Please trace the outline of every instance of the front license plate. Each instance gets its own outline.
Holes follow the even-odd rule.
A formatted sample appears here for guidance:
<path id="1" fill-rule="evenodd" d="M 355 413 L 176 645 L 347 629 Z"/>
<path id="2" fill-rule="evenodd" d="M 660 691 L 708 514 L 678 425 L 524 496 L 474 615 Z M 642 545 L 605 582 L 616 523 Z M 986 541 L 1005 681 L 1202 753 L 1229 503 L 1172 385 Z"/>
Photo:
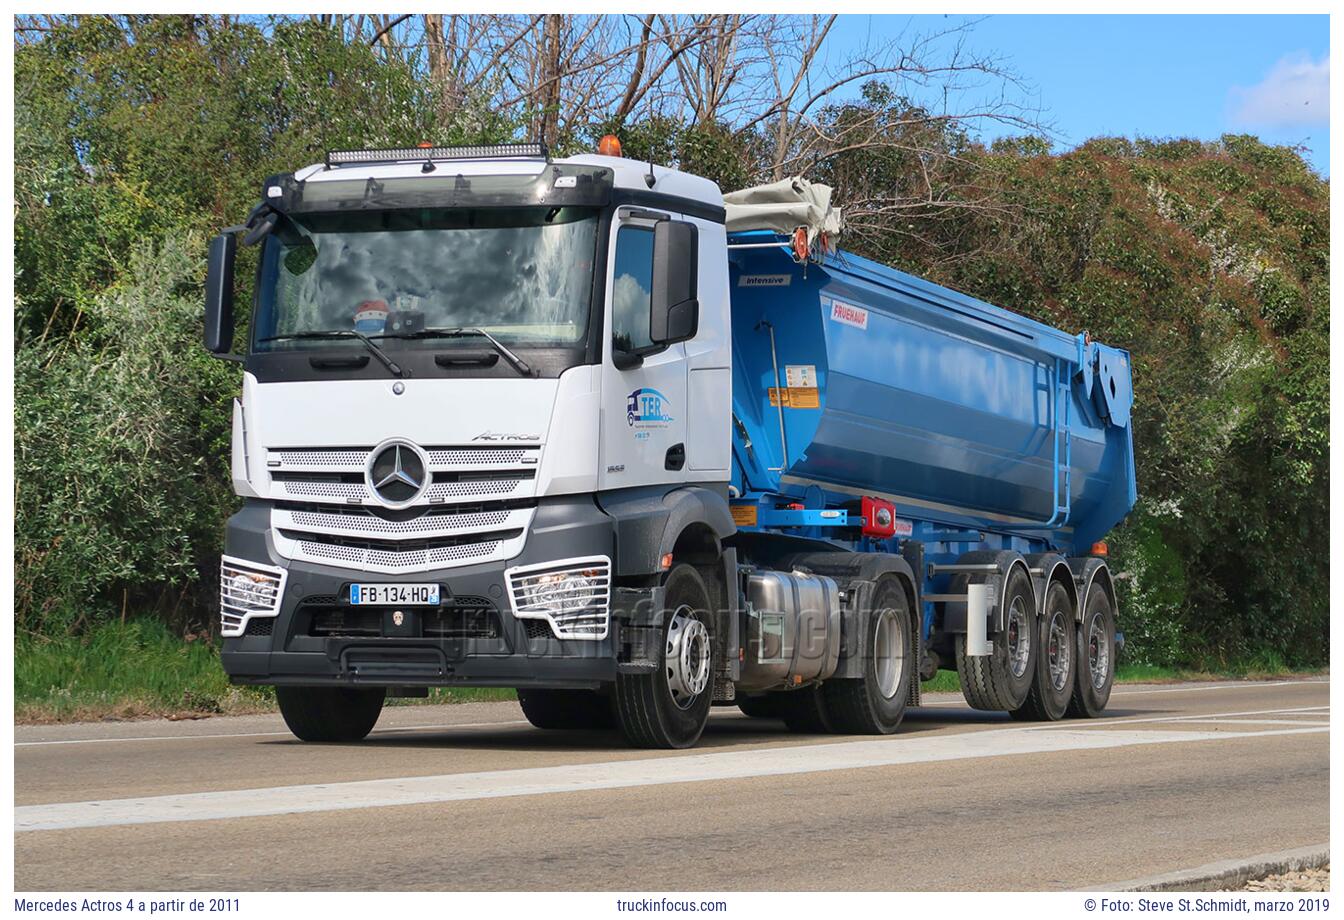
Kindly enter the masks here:
<path id="1" fill-rule="evenodd" d="M 437 606 L 440 602 L 440 586 L 436 584 L 411 584 L 350 584 L 350 604 L 358 605 L 388 606 L 392 605 L 407 606 Z"/>

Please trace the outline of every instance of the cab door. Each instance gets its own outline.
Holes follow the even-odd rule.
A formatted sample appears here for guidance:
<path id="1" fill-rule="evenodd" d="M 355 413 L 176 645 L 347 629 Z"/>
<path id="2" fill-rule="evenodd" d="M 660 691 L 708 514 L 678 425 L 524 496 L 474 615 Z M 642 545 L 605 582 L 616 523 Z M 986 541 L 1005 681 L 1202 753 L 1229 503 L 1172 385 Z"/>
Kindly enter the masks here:
<path id="1" fill-rule="evenodd" d="M 609 244 L 605 327 L 608 332 L 603 348 L 601 445 L 599 467 L 599 489 L 615 489 L 684 481 L 686 473 L 687 387 L 686 347 L 678 342 L 630 361 L 629 351 L 651 347 L 649 331 L 652 290 L 654 223 L 672 216 L 643 209 L 622 209 L 618 212 Z"/>

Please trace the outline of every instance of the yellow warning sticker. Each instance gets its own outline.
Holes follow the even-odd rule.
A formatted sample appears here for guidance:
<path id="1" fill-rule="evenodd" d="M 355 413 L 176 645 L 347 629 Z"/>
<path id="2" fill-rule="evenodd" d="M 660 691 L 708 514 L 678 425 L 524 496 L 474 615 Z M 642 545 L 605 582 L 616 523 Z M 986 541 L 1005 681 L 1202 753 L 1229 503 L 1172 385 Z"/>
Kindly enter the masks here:
<path id="1" fill-rule="evenodd" d="M 741 526 L 756 526 L 757 522 L 757 506 L 754 504 L 735 504 L 731 506 L 732 516 L 736 525 Z"/>
<path id="2" fill-rule="evenodd" d="M 814 387 L 790 387 L 788 391 L 790 407 L 798 409 L 812 409 L 819 408 L 819 390 Z"/>
<path id="3" fill-rule="evenodd" d="M 783 389 L 783 407 L 795 409 L 814 409 L 819 408 L 819 390 L 814 387 L 788 387 Z M 769 392 L 770 405 L 777 408 L 780 404 L 780 388 L 770 387 Z"/>

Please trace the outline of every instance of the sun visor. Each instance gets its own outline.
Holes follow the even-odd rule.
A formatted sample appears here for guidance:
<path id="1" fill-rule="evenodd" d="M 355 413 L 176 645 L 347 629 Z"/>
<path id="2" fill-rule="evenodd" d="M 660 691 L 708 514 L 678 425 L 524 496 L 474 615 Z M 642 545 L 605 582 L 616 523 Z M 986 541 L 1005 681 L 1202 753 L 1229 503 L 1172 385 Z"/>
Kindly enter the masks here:
<path id="1" fill-rule="evenodd" d="M 430 208 L 553 207 L 603 207 L 612 201 L 613 171 L 604 167 L 551 164 L 538 173 L 509 175 L 453 175 L 449 165 L 438 166 L 443 175 L 301 181 L 292 176 L 272 177 L 263 190 L 264 202 L 277 210 L 288 214 Z"/>

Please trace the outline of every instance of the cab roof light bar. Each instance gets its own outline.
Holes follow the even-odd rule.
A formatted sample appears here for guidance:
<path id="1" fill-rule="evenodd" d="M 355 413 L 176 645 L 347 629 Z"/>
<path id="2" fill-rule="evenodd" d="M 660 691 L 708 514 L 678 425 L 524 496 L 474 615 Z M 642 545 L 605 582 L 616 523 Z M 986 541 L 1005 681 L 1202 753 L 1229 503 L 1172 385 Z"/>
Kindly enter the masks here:
<path id="1" fill-rule="evenodd" d="M 545 144 L 536 142 L 491 145 L 402 147 L 385 149 L 332 151 L 327 153 L 326 164 L 328 168 L 379 163 L 422 162 L 429 160 L 500 159 L 550 159 Z"/>

